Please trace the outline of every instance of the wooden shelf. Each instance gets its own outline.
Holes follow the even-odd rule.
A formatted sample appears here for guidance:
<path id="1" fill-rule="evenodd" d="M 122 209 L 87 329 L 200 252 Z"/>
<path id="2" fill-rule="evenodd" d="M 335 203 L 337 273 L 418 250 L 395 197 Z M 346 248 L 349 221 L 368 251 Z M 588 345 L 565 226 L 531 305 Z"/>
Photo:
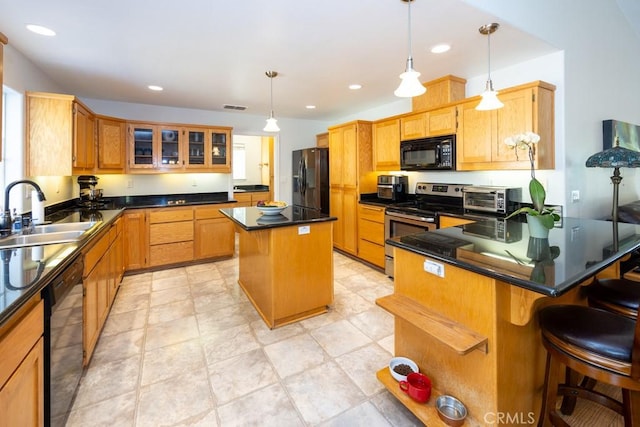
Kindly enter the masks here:
<path id="1" fill-rule="evenodd" d="M 419 403 L 415 401 L 399 389 L 399 384 L 391 375 L 388 366 L 376 372 L 376 377 L 395 398 L 396 398 L 421 421 L 426 425 L 430 427 L 435 426 L 447 426 L 439 417 L 435 405 L 436 400 L 442 393 L 435 389 L 432 390 L 430 399 L 425 403 Z M 466 418 L 463 426 L 477 426 L 480 424 L 468 417 Z"/>
<path id="2" fill-rule="evenodd" d="M 488 339 L 463 325 L 445 317 L 429 309 L 415 301 L 402 295 L 393 294 L 388 296 L 383 297 L 376 299 L 376 304 L 383 308 L 394 315 L 405 320 L 419 328 L 429 335 L 437 339 L 463 356 L 477 349 L 487 354 L 488 348 Z"/>

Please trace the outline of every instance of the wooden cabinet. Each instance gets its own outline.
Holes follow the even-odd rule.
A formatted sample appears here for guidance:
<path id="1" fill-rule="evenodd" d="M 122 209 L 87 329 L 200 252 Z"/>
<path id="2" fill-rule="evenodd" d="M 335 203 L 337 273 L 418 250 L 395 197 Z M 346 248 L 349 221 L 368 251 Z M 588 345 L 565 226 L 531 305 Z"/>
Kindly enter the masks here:
<path id="1" fill-rule="evenodd" d="M 384 268 L 385 264 L 384 241 L 384 207 L 364 204 L 358 204 L 358 234 L 359 240 L 358 245 L 358 257 L 371 263 L 379 267 Z"/>
<path id="2" fill-rule="evenodd" d="M 329 146 L 329 136 L 328 132 L 327 132 L 316 135 L 316 146 L 322 148 L 328 148 Z"/>
<path id="3" fill-rule="evenodd" d="M 270 192 L 263 191 L 263 192 L 234 192 L 234 198 L 238 203 L 231 207 L 243 207 L 256 206 L 258 201 L 267 201 L 271 199 Z"/>
<path id="4" fill-rule="evenodd" d="M 381 171 L 388 170 L 400 170 L 400 118 L 392 118 L 378 121 L 373 124 L 374 168 Z"/>
<path id="5" fill-rule="evenodd" d="M 97 164 L 96 173 L 124 173 L 126 166 L 126 124 L 123 120 L 112 118 L 97 116 Z"/>
<path id="6" fill-rule="evenodd" d="M 26 92 L 26 133 L 25 176 L 70 176 L 74 174 L 90 173 L 94 171 L 96 154 L 95 141 L 95 118 L 93 113 L 74 96 L 49 93 Z M 52 145 L 51 141 L 57 142 Z"/>
<path id="7" fill-rule="evenodd" d="M 219 209 L 237 207 L 235 203 L 228 204 L 217 204 L 194 207 L 195 228 L 194 245 L 194 259 L 198 260 L 203 259 L 219 257 L 229 257 L 233 256 L 235 249 L 235 228 L 233 222 L 220 213 Z"/>
<path id="8" fill-rule="evenodd" d="M 365 121 L 356 121 L 329 128 L 330 160 L 330 213 L 339 219 L 334 223 L 334 247 L 354 255 L 358 254 L 358 239 L 357 206 L 360 193 L 376 192 L 376 176 L 373 172 L 373 162 L 372 123 Z"/>
<path id="9" fill-rule="evenodd" d="M 152 267 L 190 261 L 194 260 L 194 233 L 193 208 L 189 207 L 179 208 L 174 207 L 170 208 L 148 209 L 149 227 L 148 235 L 149 237 L 149 266 Z"/>
<path id="10" fill-rule="evenodd" d="M 123 223 L 124 241 L 123 245 L 124 253 L 124 263 L 126 271 L 142 269 L 148 267 L 148 253 L 147 214 L 145 209 L 126 210 L 123 216 Z"/>
<path id="11" fill-rule="evenodd" d="M 412 98 L 412 111 L 419 111 L 435 109 L 450 103 L 463 100 L 465 97 L 465 90 L 466 80 L 452 75 L 448 75 L 422 84 L 428 89 L 423 95 Z"/>
<path id="12" fill-rule="evenodd" d="M 541 139 L 537 145 L 534 162 L 536 169 L 554 169 L 554 85 L 538 81 L 501 91 L 498 98 L 505 104 L 502 109 L 487 111 L 477 111 L 475 108 L 480 99 L 476 97 L 458 105 L 459 126 L 457 136 L 457 170 L 530 169 L 530 165 L 527 153 L 521 150 L 517 159 L 514 151 L 504 144 L 504 138 L 515 134 L 532 131 L 540 135 Z"/>
<path id="13" fill-rule="evenodd" d="M 408 140 L 428 137 L 442 135 L 455 134 L 457 126 L 456 117 L 456 106 L 452 106 L 434 110 L 411 114 L 403 116 L 400 120 L 400 140 Z"/>
<path id="14" fill-rule="evenodd" d="M 0 378 L 0 424 L 8 426 L 41 426 L 45 424 L 44 415 L 44 347 L 43 341 L 44 323 L 44 312 L 43 303 L 37 295 L 28 302 L 0 328 Z"/>

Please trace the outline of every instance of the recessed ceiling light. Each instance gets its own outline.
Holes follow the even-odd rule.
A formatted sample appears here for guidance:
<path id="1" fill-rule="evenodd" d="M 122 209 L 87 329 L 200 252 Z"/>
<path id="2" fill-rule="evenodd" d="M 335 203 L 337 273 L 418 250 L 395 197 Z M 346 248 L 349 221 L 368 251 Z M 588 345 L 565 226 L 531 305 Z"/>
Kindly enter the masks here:
<path id="1" fill-rule="evenodd" d="M 360 88 L 363 87 L 359 84 L 350 84 L 349 87 L 349 89 L 354 90 L 362 89 Z"/>
<path id="2" fill-rule="evenodd" d="M 317 107 L 314 105 L 308 105 L 307 104 L 306 109 L 314 109 Z"/>
<path id="3" fill-rule="evenodd" d="M 149 85 L 148 88 L 149 89 L 153 91 L 162 91 L 163 89 L 163 87 L 155 85 Z"/>
<path id="4" fill-rule="evenodd" d="M 451 48 L 452 47 L 448 44 L 446 44 L 442 43 L 444 44 L 439 44 L 432 47 L 431 50 L 432 53 L 443 53 L 449 51 Z"/>
<path id="5" fill-rule="evenodd" d="M 38 25 L 32 24 L 27 24 L 26 27 L 29 30 L 37 34 L 45 36 L 55 36 L 56 32 L 46 27 Z"/>

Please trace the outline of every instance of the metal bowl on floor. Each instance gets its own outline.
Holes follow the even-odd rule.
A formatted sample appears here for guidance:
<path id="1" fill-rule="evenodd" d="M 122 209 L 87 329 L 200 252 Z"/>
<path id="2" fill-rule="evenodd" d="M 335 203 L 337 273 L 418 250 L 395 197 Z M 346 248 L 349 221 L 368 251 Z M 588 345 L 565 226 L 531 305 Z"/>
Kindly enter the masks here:
<path id="1" fill-rule="evenodd" d="M 450 426 L 462 426 L 467 415 L 467 410 L 465 406 L 461 401 L 454 397 L 449 395 L 440 395 L 436 401 L 436 409 L 441 420 Z"/>

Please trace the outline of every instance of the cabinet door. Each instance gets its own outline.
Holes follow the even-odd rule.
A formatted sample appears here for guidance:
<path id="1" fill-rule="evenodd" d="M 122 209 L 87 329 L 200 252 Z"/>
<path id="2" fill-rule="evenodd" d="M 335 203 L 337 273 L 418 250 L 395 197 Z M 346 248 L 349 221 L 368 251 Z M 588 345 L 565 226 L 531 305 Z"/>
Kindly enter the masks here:
<path id="1" fill-rule="evenodd" d="M 230 130 L 222 129 L 213 129 L 209 131 L 210 145 L 211 170 L 221 172 L 231 172 L 231 135 Z"/>
<path id="2" fill-rule="evenodd" d="M 400 119 L 394 119 L 381 122 L 375 123 L 373 127 L 374 162 L 376 170 L 400 170 Z"/>
<path id="3" fill-rule="evenodd" d="M 210 162 L 207 157 L 209 151 L 207 148 L 206 138 L 208 132 L 203 129 L 184 129 L 182 133 L 185 139 L 185 145 L 186 151 L 183 155 L 185 162 L 185 167 L 189 169 L 208 169 Z"/>
<path id="4" fill-rule="evenodd" d="M 458 107 L 459 124 L 456 143 L 457 157 L 457 170 L 473 170 L 479 167 L 473 163 L 490 163 L 492 158 L 492 145 L 491 141 L 495 140 L 494 129 L 495 115 L 495 111 L 479 111 L 475 109 L 477 101 L 460 104 Z"/>
<path id="5" fill-rule="evenodd" d="M 450 135 L 455 134 L 457 129 L 456 111 L 457 111 L 455 106 L 429 111 L 428 113 L 426 127 L 427 125 L 427 131 L 426 129 L 427 136 Z"/>
<path id="6" fill-rule="evenodd" d="M 160 140 L 160 150 L 161 154 L 158 166 L 164 169 L 179 169 L 183 167 L 181 144 L 181 129 L 176 127 L 168 127 L 162 126 L 158 128 L 158 133 Z"/>
<path id="7" fill-rule="evenodd" d="M 330 188 L 330 214 L 338 219 L 334 222 L 333 233 L 334 247 L 341 249 L 344 247 L 344 233 L 343 204 L 343 191 L 340 189 Z"/>
<path id="8" fill-rule="evenodd" d="M 0 387 L 0 411 L 1 416 L 0 424 L 8 426 L 44 426 L 44 367 L 43 338 L 40 338 L 35 345 L 29 352 L 5 384 Z"/>
<path id="9" fill-rule="evenodd" d="M 213 218 L 209 219 L 195 220 L 195 242 L 194 253 L 195 259 L 201 259 L 225 256 L 233 256 L 235 244 L 235 228 L 233 223 L 227 218 Z"/>
<path id="10" fill-rule="evenodd" d="M 530 88 L 512 92 L 501 94 L 500 99 L 504 104 L 503 108 L 496 110 L 497 120 L 497 137 L 493 145 L 492 162 L 507 162 L 512 163 L 511 168 L 518 167 L 518 163 L 525 169 L 530 167 L 527 150 L 519 150 L 517 158 L 514 149 L 507 146 L 504 142 L 505 138 L 515 134 L 522 133 L 528 131 L 534 131 L 533 124 L 533 89 Z"/>
<path id="11" fill-rule="evenodd" d="M 400 135 L 401 140 L 408 140 L 420 138 L 427 136 L 427 113 L 423 112 L 404 116 L 400 119 Z"/>
<path id="12" fill-rule="evenodd" d="M 343 131 L 343 149 L 342 154 L 343 170 L 342 168 L 343 176 L 343 186 L 356 189 L 358 184 L 358 150 L 357 129 L 357 125 L 352 125 L 344 128 Z"/>
<path id="13" fill-rule="evenodd" d="M 74 171 L 83 172 L 91 172 L 95 166 L 95 117 L 91 112 L 79 103 L 73 102 L 74 126 L 73 149 L 73 165 Z"/>
<path id="14" fill-rule="evenodd" d="M 154 125 L 134 124 L 130 124 L 128 132 L 130 141 L 129 146 L 129 169 L 151 169 L 156 167 L 155 158 L 157 149 L 154 143 L 156 139 L 155 135 L 156 133 Z"/>
<path id="15" fill-rule="evenodd" d="M 125 270 L 135 270 L 145 268 L 148 264 L 148 249 L 147 226 L 147 216 L 145 210 L 135 210 L 125 212 L 123 217 L 124 223 L 124 256 Z"/>
<path id="16" fill-rule="evenodd" d="M 358 247 L 358 235 L 357 218 L 358 198 L 358 194 L 356 190 L 345 190 L 343 196 L 343 216 L 344 250 L 354 255 L 357 255 Z"/>
<path id="17" fill-rule="evenodd" d="M 329 157 L 330 169 L 329 167 L 330 175 L 330 185 L 333 186 L 342 187 L 343 183 L 343 151 L 344 141 L 342 128 L 329 131 L 329 150 L 330 154 Z"/>
<path id="18" fill-rule="evenodd" d="M 100 275 L 100 269 L 96 266 L 88 275 L 83 278 L 83 366 L 88 365 L 91 356 L 95 347 L 98 338 L 100 321 L 99 316 L 99 305 L 98 298 Z"/>
<path id="19" fill-rule="evenodd" d="M 98 118 L 98 151 L 97 172 L 108 173 L 121 173 L 125 170 L 126 160 L 125 142 L 126 140 L 126 127 L 125 122 L 111 119 Z"/>

